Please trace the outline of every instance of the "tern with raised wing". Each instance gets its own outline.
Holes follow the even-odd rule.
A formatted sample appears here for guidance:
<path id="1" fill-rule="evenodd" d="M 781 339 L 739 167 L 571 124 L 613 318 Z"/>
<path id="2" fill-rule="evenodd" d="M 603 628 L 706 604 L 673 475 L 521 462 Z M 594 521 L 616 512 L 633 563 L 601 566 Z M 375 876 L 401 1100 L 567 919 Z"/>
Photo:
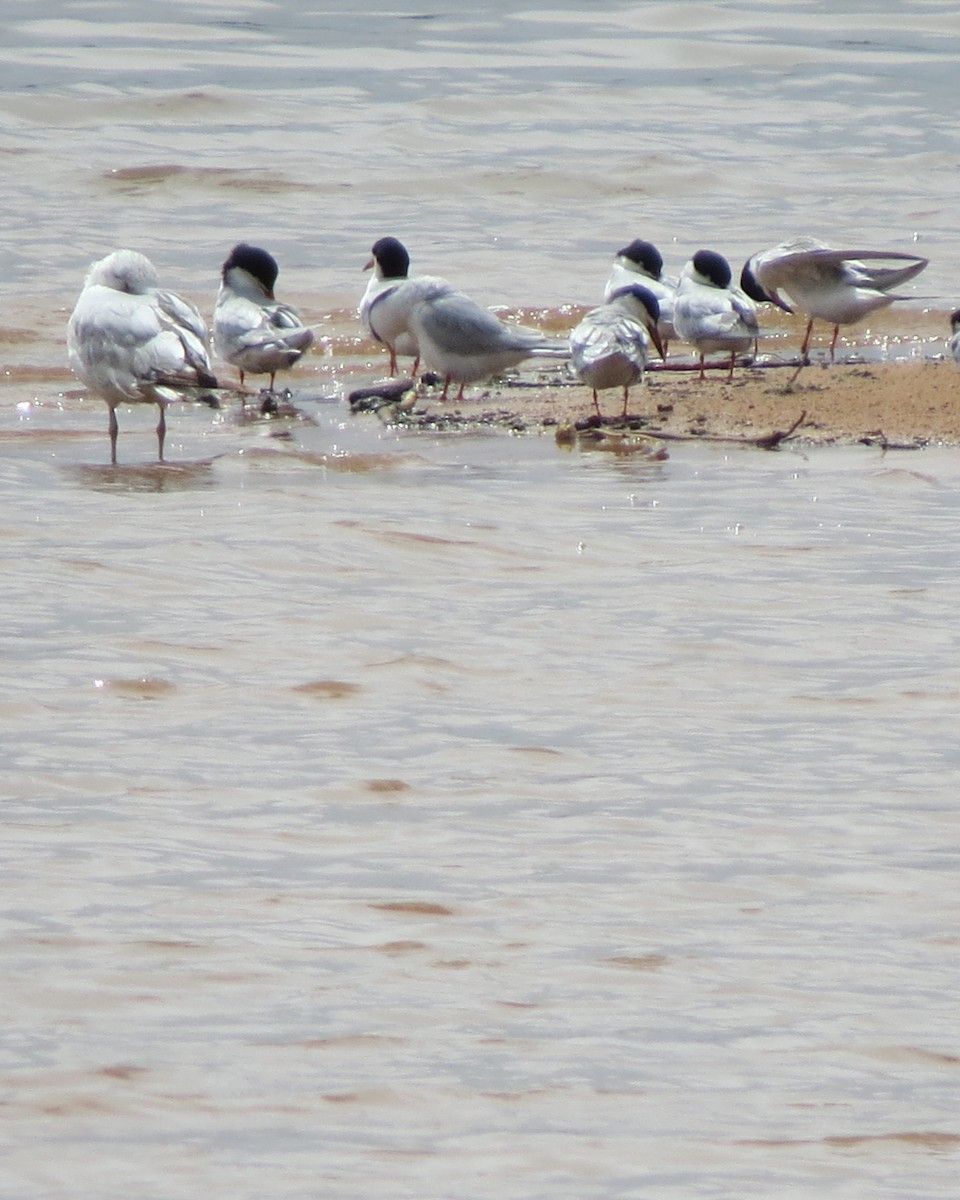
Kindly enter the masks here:
<path id="1" fill-rule="evenodd" d="M 770 302 L 791 313 L 795 307 L 807 315 L 808 321 L 800 353 L 801 364 L 807 361 L 814 320 L 825 320 L 833 326 L 830 357 L 833 362 L 840 326 L 858 322 L 876 310 L 909 298 L 894 291 L 920 273 L 929 264 L 926 258 L 901 252 L 836 249 L 813 237 L 802 236 L 754 255 L 747 260 L 741 275 L 741 287 L 753 300 Z"/>

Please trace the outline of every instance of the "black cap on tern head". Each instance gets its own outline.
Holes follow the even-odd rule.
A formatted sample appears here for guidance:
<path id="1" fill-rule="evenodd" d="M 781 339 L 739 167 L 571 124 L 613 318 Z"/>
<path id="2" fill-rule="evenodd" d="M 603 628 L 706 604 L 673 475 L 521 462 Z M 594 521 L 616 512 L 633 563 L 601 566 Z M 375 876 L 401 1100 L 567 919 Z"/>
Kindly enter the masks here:
<path id="1" fill-rule="evenodd" d="M 629 245 L 618 251 L 618 256 L 626 258 L 640 266 L 647 273 L 655 279 L 659 279 L 662 272 L 663 260 L 661 254 L 653 244 L 641 239 L 635 239 Z"/>
<path id="2" fill-rule="evenodd" d="M 608 303 L 624 297 L 631 297 L 645 308 L 649 316 L 648 332 L 661 358 L 665 357 L 664 348 L 657 327 L 660 316 L 660 306 L 658 298 L 647 288 L 640 284 L 630 284 L 618 289 L 611 295 Z"/>
<path id="3" fill-rule="evenodd" d="M 260 282 L 271 296 L 279 273 L 278 263 L 266 250 L 243 243 L 238 243 L 233 249 L 223 265 L 222 272 L 224 280 L 230 269 L 239 268 L 246 271 Z"/>
<path id="4" fill-rule="evenodd" d="M 660 305 L 656 296 L 647 288 L 639 284 L 631 284 L 620 288 L 611 294 L 610 301 L 626 296 L 632 296 L 645 306 L 654 322 L 658 321 L 660 317 Z"/>
<path id="5" fill-rule="evenodd" d="M 779 297 L 775 292 L 768 292 L 757 280 L 751 265 L 753 259 L 749 259 L 745 264 L 741 273 L 740 286 L 744 293 L 754 301 L 770 303 L 791 314 L 794 312 L 793 308 Z"/>
<path id="6" fill-rule="evenodd" d="M 751 266 L 751 260 L 747 260 L 742 270 L 740 281 L 740 287 L 752 300 L 759 302 L 767 302 L 771 299 L 765 290 L 756 279 Z"/>
<path id="7" fill-rule="evenodd" d="M 386 236 L 377 240 L 370 251 L 379 267 L 381 275 L 386 278 L 404 278 L 408 275 L 410 258 L 405 246 L 396 238 L 391 236 Z"/>
<path id="8" fill-rule="evenodd" d="M 730 285 L 732 278 L 732 272 L 726 259 L 720 254 L 711 250 L 701 249 L 695 253 L 692 260 L 694 269 L 718 288 L 725 289 Z"/>

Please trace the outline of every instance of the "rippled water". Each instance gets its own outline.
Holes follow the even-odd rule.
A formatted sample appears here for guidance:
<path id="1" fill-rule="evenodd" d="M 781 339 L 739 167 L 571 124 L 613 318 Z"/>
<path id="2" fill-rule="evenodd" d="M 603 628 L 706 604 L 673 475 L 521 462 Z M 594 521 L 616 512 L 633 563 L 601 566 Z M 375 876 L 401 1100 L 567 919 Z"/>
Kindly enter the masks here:
<path id="1" fill-rule="evenodd" d="M 954 206 L 958 141 L 953 121 L 960 15 L 951 3 L 609 3 L 598 13 L 575 2 L 528 10 L 486 0 L 465 12 L 455 4 L 375 10 L 363 16 L 263 4 L 176 3 L 157 11 L 128 4 L 77 4 L 49 18 L 26 5 L 8 5 L 0 151 L 6 159 L 4 278 L 15 284 L 73 292 L 87 262 L 118 243 L 138 243 L 184 286 L 209 287 L 227 248 L 243 233 L 270 241 L 289 281 L 355 299 L 354 274 L 375 235 L 391 230 L 407 238 L 425 270 L 455 265 L 489 297 L 519 304 L 592 300 L 610 254 L 639 230 L 659 244 L 674 270 L 700 244 L 711 244 L 736 260 L 798 232 L 898 249 L 916 242 L 931 259 L 924 294 L 955 299 L 958 252 Z"/>
<path id="2" fill-rule="evenodd" d="M 388 227 L 491 303 L 588 301 L 615 246 L 642 230 L 681 254 L 707 240 L 735 257 L 797 230 L 925 248 L 933 262 L 921 280 L 940 308 L 949 304 L 957 140 L 951 122 L 959 18 L 948 5 L 624 4 L 515 11 L 493 4 L 348 16 L 252 5 L 74 6 L 57 17 L 8 6 L 0 97 L 3 208 L 0 420 L 3 874 L 0 1184 L 10 1197 L 318 1197 L 954 1198 L 958 1147 L 957 635 L 960 457 L 947 448 L 887 456 L 862 448 L 775 453 L 680 445 L 665 462 L 559 450 L 550 438 L 402 433 L 347 414 L 336 397 L 369 243 Z M 172 411 L 169 465 L 153 465 L 152 414 L 121 413 L 121 466 L 108 468 L 104 405 L 80 398 L 63 366 L 62 329 L 87 261 L 120 241 L 148 251 L 171 281 L 202 300 L 231 241 L 255 235 L 277 252 L 289 290 L 337 333 L 297 378 L 312 390 L 299 419 L 238 423 L 234 409 Z"/>

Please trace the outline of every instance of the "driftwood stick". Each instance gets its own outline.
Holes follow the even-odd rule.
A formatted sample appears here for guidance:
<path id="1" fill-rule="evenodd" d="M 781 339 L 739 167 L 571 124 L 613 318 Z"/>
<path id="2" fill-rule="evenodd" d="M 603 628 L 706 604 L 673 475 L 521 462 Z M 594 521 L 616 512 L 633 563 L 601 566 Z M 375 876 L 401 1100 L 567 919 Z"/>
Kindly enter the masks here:
<path id="1" fill-rule="evenodd" d="M 805 409 L 786 431 L 774 431 L 770 433 L 756 436 L 744 436 L 732 434 L 695 434 L 674 433 L 644 429 L 638 431 L 641 435 L 660 440 L 675 441 L 692 441 L 741 444 L 770 450 L 775 449 L 782 443 L 793 438 L 806 419 L 807 414 Z"/>
<path id="2" fill-rule="evenodd" d="M 683 373 L 699 372 L 700 368 L 698 362 L 678 361 L 651 361 L 646 364 L 646 371 L 652 373 L 670 372 Z M 799 360 L 795 359 L 773 359 L 760 362 L 754 359 L 738 362 L 737 366 L 750 370 L 766 371 L 767 370 L 787 367 L 797 369 Z M 714 362 L 706 361 L 703 368 L 708 372 L 714 370 L 728 372 L 729 368 L 729 361 Z"/>
<path id="3" fill-rule="evenodd" d="M 929 443 L 927 438 L 918 438 L 909 442 L 891 441 L 882 430 L 877 430 L 866 433 L 858 439 L 860 444 L 870 446 L 878 446 L 882 451 L 895 450 L 911 450 L 924 449 Z"/>

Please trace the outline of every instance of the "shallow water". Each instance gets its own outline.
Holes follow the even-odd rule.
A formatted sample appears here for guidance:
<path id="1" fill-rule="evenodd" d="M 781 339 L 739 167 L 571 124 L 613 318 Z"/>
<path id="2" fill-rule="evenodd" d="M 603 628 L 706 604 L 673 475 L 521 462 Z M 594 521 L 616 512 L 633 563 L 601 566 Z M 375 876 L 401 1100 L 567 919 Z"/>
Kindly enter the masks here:
<path id="1" fill-rule="evenodd" d="M 956 133 L 942 119 L 960 20 L 946 5 L 787 5 L 607 5 L 601 18 L 570 5 L 511 13 L 499 5 L 400 11 L 361 20 L 251 6 L 71 6 L 69 19 L 8 14 L 0 150 L 17 169 L 5 172 L 0 413 L 3 867 L 2 1192 L 19 1197 L 571 1197 L 951 1198 L 956 1195 L 958 902 L 956 575 L 960 457 L 949 448 L 886 456 L 865 447 L 777 453 L 678 445 L 664 462 L 558 450 L 551 437 L 404 433 L 346 413 L 337 385 L 380 362 L 349 330 L 369 241 L 389 227 L 423 249 L 422 269 L 462 270 L 485 301 L 552 306 L 589 300 L 613 249 L 641 231 L 684 252 L 714 235 L 733 259 L 799 228 L 931 251 L 922 287 L 948 305 Z M 290 290 L 336 331 L 298 375 L 300 418 L 239 422 L 236 404 L 171 410 L 168 465 L 154 465 L 153 413 L 121 412 L 120 467 L 108 468 L 104 405 L 80 396 L 63 367 L 62 328 L 87 261 L 121 240 L 149 252 L 171 281 L 202 300 L 231 241 L 260 234 L 278 254 Z"/>
<path id="2" fill-rule="evenodd" d="M 957 905 L 955 570 L 958 459 L 953 451 L 885 459 L 869 450 L 774 454 L 686 448 L 661 464 L 559 453 L 547 439 L 377 437 L 328 459 L 342 433 L 334 419 L 183 468 L 91 468 L 82 442 L 58 457 L 26 438 L 4 459 L 5 627 L 5 1120 L 14 1142 L 5 1168 L 19 1195 L 123 1194 L 135 1178 L 149 1195 L 481 1195 L 728 1195 L 949 1196 L 955 1184 Z M 185 423 L 202 442 L 204 417 Z"/>

